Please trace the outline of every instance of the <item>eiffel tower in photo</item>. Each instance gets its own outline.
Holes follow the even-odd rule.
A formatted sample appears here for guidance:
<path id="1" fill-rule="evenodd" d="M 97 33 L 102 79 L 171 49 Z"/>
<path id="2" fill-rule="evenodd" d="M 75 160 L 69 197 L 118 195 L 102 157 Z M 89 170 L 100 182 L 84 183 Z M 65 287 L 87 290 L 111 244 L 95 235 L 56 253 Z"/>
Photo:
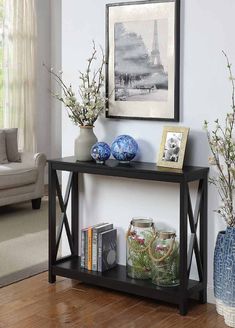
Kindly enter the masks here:
<path id="1" fill-rule="evenodd" d="M 151 64 L 152 68 L 156 69 L 159 71 L 164 72 L 164 68 L 161 61 L 160 54 L 158 36 L 158 27 L 157 20 L 154 20 L 154 28 L 153 39 L 151 55 Z"/>

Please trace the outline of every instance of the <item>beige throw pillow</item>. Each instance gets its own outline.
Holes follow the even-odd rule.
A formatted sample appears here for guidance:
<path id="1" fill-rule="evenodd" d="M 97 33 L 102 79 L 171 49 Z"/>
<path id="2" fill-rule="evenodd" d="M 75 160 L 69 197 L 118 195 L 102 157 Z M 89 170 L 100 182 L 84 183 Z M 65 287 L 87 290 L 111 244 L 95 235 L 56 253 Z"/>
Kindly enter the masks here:
<path id="1" fill-rule="evenodd" d="M 5 134 L 3 130 L 0 130 L 0 164 L 3 164 L 8 163 L 6 151 L 6 145 Z"/>
<path id="2" fill-rule="evenodd" d="M 5 133 L 6 141 L 6 148 L 7 158 L 9 162 L 19 162 L 21 161 L 20 154 L 18 151 L 18 138 L 17 140 L 18 129 L 16 128 L 12 128 L 10 129 L 3 129 Z"/>

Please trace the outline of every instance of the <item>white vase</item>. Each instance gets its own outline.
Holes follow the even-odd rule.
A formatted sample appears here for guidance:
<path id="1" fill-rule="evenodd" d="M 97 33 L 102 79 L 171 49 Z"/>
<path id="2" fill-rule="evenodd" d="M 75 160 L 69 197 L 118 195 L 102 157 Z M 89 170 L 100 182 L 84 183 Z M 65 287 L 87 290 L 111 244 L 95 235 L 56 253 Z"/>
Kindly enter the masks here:
<path id="1" fill-rule="evenodd" d="M 77 161 L 88 161 L 92 160 L 92 158 L 90 152 L 91 148 L 98 140 L 94 133 L 93 128 L 93 126 L 80 126 L 80 132 L 79 136 L 75 139 L 74 152 Z"/>

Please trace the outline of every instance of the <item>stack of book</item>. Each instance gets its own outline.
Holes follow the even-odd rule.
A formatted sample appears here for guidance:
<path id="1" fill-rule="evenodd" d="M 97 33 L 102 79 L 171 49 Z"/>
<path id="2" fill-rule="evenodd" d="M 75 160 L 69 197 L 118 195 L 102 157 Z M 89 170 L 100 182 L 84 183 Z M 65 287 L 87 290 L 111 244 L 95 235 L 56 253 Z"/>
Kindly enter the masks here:
<path id="1" fill-rule="evenodd" d="M 113 228 L 113 224 L 105 223 L 101 223 L 87 228 L 82 229 L 81 234 L 81 267 L 89 270 L 102 272 L 110 269 L 116 266 L 117 262 L 117 230 Z"/>

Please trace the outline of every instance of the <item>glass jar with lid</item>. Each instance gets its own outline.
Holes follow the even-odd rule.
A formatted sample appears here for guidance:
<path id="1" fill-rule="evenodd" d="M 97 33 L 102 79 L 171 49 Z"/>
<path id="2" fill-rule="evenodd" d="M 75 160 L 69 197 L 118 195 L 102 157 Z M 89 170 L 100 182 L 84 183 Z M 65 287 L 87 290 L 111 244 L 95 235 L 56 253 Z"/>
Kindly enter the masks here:
<path id="1" fill-rule="evenodd" d="M 149 251 L 148 249 L 151 241 L 155 234 L 154 224 L 152 218 L 146 218 L 140 217 L 142 218 L 134 218 L 131 220 L 129 228 L 127 232 L 127 275 L 132 278 L 139 279 L 147 279 L 151 278 L 151 260 L 149 255 Z"/>
<path id="2" fill-rule="evenodd" d="M 175 286 L 179 285 L 179 243 L 174 232 L 162 232 L 157 233 L 155 239 L 151 241 L 149 248 L 149 255 L 151 259 L 152 263 L 152 267 L 151 271 L 152 281 L 155 284 L 159 286 L 166 287 Z"/>

